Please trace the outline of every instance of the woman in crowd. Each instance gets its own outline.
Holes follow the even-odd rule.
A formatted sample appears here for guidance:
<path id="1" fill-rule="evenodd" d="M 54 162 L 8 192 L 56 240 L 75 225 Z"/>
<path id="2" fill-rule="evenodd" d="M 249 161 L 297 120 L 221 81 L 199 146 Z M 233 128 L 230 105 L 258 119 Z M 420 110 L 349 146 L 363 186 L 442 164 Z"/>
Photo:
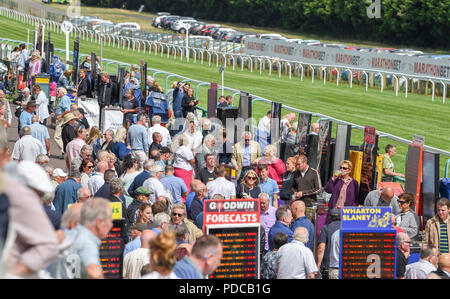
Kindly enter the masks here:
<path id="1" fill-rule="evenodd" d="M 202 144 L 203 136 L 201 130 L 197 128 L 195 120 L 195 115 L 192 113 L 188 113 L 186 120 L 187 123 L 184 131 L 183 134 L 185 136 L 189 139 L 189 149 L 193 151 L 195 153 Z"/>
<path id="2" fill-rule="evenodd" d="M 195 98 L 193 94 L 193 90 L 194 89 L 190 88 L 188 90 L 187 88 L 187 93 L 183 95 L 182 103 L 183 115 L 186 119 L 187 114 L 190 112 L 194 113 L 195 111 L 195 107 L 198 103 L 198 101 L 195 101 Z"/>
<path id="3" fill-rule="evenodd" d="M 96 126 L 92 126 L 89 133 L 88 138 L 86 142 L 88 145 L 92 146 L 93 150 L 93 154 L 94 158 L 95 158 L 98 151 L 99 150 L 101 149 L 102 139 L 101 141 L 102 135 L 99 128 Z"/>
<path id="4" fill-rule="evenodd" d="M 240 184 L 236 187 L 236 197 L 239 198 L 254 198 L 254 199 L 258 198 L 258 197 L 261 192 L 261 190 L 259 186 L 259 178 L 255 171 L 253 170 L 248 170 L 245 174 L 243 179 Z"/>
<path id="5" fill-rule="evenodd" d="M 292 186 L 294 173 L 296 170 L 296 158 L 295 156 L 287 159 L 286 164 L 286 172 L 283 174 L 282 179 L 282 187 L 280 191 L 280 199 L 282 199 L 283 200 L 285 204 L 289 204 L 290 201 L 292 197 L 292 192 L 291 188 Z"/>
<path id="6" fill-rule="evenodd" d="M 152 212 L 152 208 L 150 204 L 148 203 L 143 203 L 139 209 L 138 218 L 136 221 L 136 223 L 142 223 L 147 224 L 152 222 L 152 218 L 153 216 Z"/>
<path id="7" fill-rule="evenodd" d="M 278 183 L 282 183 L 282 176 L 286 171 L 286 167 L 284 163 L 280 158 L 276 157 L 277 153 L 277 149 L 276 149 L 275 145 L 267 145 L 264 149 L 264 157 L 259 160 L 258 165 L 261 164 L 267 164 L 268 166 L 268 177 L 274 180 Z M 256 168 L 256 172 L 258 173 L 257 166 Z"/>
<path id="8" fill-rule="evenodd" d="M 77 85 L 76 90 L 76 94 L 75 92 L 74 97 L 85 97 L 90 98 L 91 96 L 91 88 L 89 79 L 87 75 L 87 71 L 85 69 L 81 69 L 79 73 L 80 80 Z"/>
<path id="9" fill-rule="evenodd" d="M 32 84 L 32 78 L 37 75 L 41 73 L 42 63 L 39 51 L 35 51 L 33 52 L 32 53 L 31 60 L 29 64 L 29 68 L 28 72 L 30 80 L 29 83 L 30 87 Z"/>
<path id="10" fill-rule="evenodd" d="M 93 171 L 95 166 L 94 167 L 94 162 L 90 160 L 84 160 L 83 158 L 83 160 L 80 167 L 80 171 L 81 175 L 80 184 L 83 188 L 88 189 L 88 182 Z"/>
<path id="11" fill-rule="evenodd" d="M 401 210 L 400 214 L 396 216 L 396 222 L 397 226 L 401 228 L 410 238 L 411 240 L 415 240 L 418 234 L 419 230 L 419 221 L 418 223 L 419 218 L 415 212 L 410 209 L 415 203 L 415 198 L 414 194 L 410 193 L 404 193 L 398 196 L 398 203 Z"/>
<path id="12" fill-rule="evenodd" d="M 126 206 L 128 207 L 131 203 L 133 201 L 133 197 L 128 194 L 128 189 L 133 181 L 134 181 L 135 177 L 141 173 L 137 171 L 138 164 L 137 160 L 133 154 L 129 154 L 124 157 L 122 165 L 122 169 L 123 173 L 120 178 L 122 182 L 123 186 L 123 194 L 126 200 Z"/>
<path id="13" fill-rule="evenodd" d="M 70 69 L 66 69 L 63 74 L 62 74 L 58 80 L 57 84 L 57 88 L 62 87 L 63 87 L 67 90 L 71 85 L 70 82 L 70 78 L 72 74 L 72 72 Z"/>
<path id="14" fill-rule="evenodd" d="M 155 238 L 150 241 L 150 273 L 141 277 L 144 279 L 178 279 L 178 278 L 173 271 L 173 268 L 176 262 L 176 247 L 177 249 L 176 233 L 171 230 L 162 232 Z"/>
<path id="15" fill-rule="evenodd" d="M 113 151 L 113 145 L 114 131 L 111 129 L 107 129 L 104 134 L 104 142 L 100 148 L 108 151 L 112 153 Z"/>
<path id="16" fill-rule="evenodd" d="M 116 156 L 111 152 L 107 152 L 107 160 L 109 169 L 115 171 L 116 176 L 119 177 L 121 176 L 122 172 L 118 164 Z"/>
<path id="17" fill-rule="evenodd" d="M 125 157 L 129 154 L 131 150 L 129 149 L 125 143 L 127 135 L 127 131 L 125 127 L 121 127 L 117 129 L 117 130 L 112 141 L 113 143 L 113 147 L 112 145 L 113 152 L 120 161 L 123 161 Z"/>
<path id="18" fill-rule="evenodd" d="M 7 111 L 7 106 L 6 99 L 2 99 L 1 101 L 0 99 L 0 125 L 2 125 L 6 128 L 8 128 L 10 126 L 7 120 L 6 121 L 7 117 L 6 115 Z"/>
<path id="19" fill-rule="evenodd" d="M 173 162 L 174 171 L 174 175 L 182 179 L 185 183 L 188 189 L 188 194 L 190 191 L 190 184 L 192 177 L 193 170 L 195 166 L 195 159 L 193 154 L 189 147 L 189 139 L 183 135 L 179 135 L 176 140 L 176 141 L 171 144 L 174 150 L 176 145 L 180 145 L 175 151 L 174 164 Z"/>
<path id="20" fill-rule="evenodd" d="M 334 208 L 342 209 L 345 206 L 358 206 L 357 198 L 358 200 L 359 189 L 358 182 L 351 177 L 350 176 L 352 169 L 352 165 L 351 161 L 343 160 L 340 164 L 340 170 L 335 172 L 334 176 L 328 182 L 325 187 L 325 191 L 332 194 L 331 198 L 328 205 L 329 207 L 329 211 Z"/>
<path id="21" fill-rule="evenodd" d="M 46 125 L 46 120 L 49 116 L 49 112 L 48 107 L 49 102 L 47 97 L 45 93 L 42 91 L 40 86 L 38 85 L 34 85 L 33 88 L 33 92 L 36 98 L 36 114 L 37 114 L 39 118 L 39 122 L 44 125 Z"/>

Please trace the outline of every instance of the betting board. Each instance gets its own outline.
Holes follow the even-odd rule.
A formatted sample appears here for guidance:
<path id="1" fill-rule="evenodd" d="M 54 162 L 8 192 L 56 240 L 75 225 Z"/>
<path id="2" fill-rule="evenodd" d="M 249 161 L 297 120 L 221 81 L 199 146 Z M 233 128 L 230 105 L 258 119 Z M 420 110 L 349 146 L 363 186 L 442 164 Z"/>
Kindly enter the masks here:
<path id="1" fill-rule="evenodd" d="M 395 230 L 377 231 L 366 231 L 365 230 L 349 232 L 341 231 L 340 279 L 366 279 L 370 278 L 385 279 L 394 279 L 396 274 L 396 234 Z"/>
<path id="2" fill-rule="evenodd" d="M 212 279 L 258 279 L 260 274 L 260 260 L 259 256 L 260 248 L 260 224 L 244 224 L 242 225 L 212 225 L 207 227 L 206 231 L 208 235 L 213 235 L 217 237 L 221 240 L 223 249 L 223 256 L 220 265 L 213 274 L 208 277 Z"/>
<path id="3" fill-rule="evenodd" d="M 113 220 L 113 227 L 108 235 L 106 239 L 102 240 L 100 247 L 100 260 L 103 273 L 105 279 L 121 279 L 123 272 L 123 254 L 125 246 L 124 241 L 126 233 L 125 228 L 125 220 Z"/>

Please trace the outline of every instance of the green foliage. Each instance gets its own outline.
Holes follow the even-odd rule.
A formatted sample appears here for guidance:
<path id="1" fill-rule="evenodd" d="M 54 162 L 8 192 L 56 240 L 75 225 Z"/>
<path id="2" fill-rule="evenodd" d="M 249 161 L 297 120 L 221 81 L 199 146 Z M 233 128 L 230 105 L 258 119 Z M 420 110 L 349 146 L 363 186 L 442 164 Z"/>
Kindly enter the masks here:
<path id="1" fill-rule="evenodd" d="M 286 29 L 298 32 L 332 36 L 336 38 L 347 38 L 431 48 L 448 49 L 450 45 L 450 0 L 381 0 L 381 19 L 369 19 L 366 11 L 370 4 L 363 0 L 231 0 L 227 1 L 215 0 L 155 0 L 135 1 L 113 0 L 82 0 L 83 4 L 87 5 L 118 8 L 124 5 L 130 9 L 137 9 L 141 4 L 145 4 L 145 9 L 153 12 L 164 11 L 183 16 L 191 16 L 201 19 L 220 22 L 233 22 L 265 27 Z"/>

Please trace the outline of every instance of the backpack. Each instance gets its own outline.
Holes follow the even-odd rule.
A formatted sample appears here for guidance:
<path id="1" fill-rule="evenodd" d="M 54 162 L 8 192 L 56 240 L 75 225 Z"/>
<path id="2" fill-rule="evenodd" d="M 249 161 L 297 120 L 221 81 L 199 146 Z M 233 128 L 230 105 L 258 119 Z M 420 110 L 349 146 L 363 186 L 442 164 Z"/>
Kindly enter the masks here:
<path id="1" fill-rule="evenodd" d="M 165 94 L 164 93 L 152 91 L 148 97 L 146 101 L 146 106 L 147 106 L 149 110 L 148 114 L 151 120 L 154 115 L 158 115 L 161 116 L 161 123 L 167 123 L 169 120 L 169 103 Z"/>
<path id="2" fill-rule="evenodd" d="M 56 56 L 53 56 L 52 59 L 52 63 L 50 66 L 49 72 L 51 77 L 51 82 L 56 82 L 58 81 L 60 76 L 64 73 L 66 67 L 64 63 Z"/>

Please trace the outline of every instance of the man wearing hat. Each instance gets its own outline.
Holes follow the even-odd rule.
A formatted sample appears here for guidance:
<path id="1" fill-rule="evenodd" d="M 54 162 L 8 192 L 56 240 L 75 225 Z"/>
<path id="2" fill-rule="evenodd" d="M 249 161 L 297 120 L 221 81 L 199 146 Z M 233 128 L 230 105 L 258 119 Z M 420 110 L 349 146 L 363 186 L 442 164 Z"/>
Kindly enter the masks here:
<path id="1" fill-rule="evenodd" d="M 27 104 L 24 111 L 22 111 L 22 112 L 19 119 L 20 127 L 20 133 L 22 137 L 22 131 L 23 127 L 32 125 L 32 117 L 34 114 L 36 110 L 36 101 L 32 100 L 30 100 Z"/>
<path id="2" fill-rule="evenodd" d="M 58 185 L 59 185 L 65 181 L 68 175 L 68 174 L 64 172 L 61 168 L 57 168 L 53 171 L 52 176 L 51 184 L 53 185 L 54 189 L 56 189 Z"/>
<path id="3" fill-rule="evenodd" d="M 341 224 L 340 209 L 334 208 L 330 210 L 330 223 L 323 226 L 320 234 L 318 242 L 317 255 L 317 265 L 321 272 L 323 278 L 327 278 L 328 276 L 330 264 L 331 239 L 333 234 L 338 230 L 341 229 Z M 334 268 L 330 270 L 335 270 Z"/>
<path id="4" fill-rule="evenodd" d="M 140 208 L 143 203 L 150 203 L 149 199 L 151 192 L 146 188 L 142 186 L 139 186 L 134 192 L 135 197 L 127 209 L 128 218 L 130 222 L 131 223 L 135 223 L 138 217 L 139 210 Z"/>
<path id="5" fill-rule="evenodd" d="M 143 186 L 147 188 L 148 190 L 152 192 L 149 199 L 151 204 L 155 203 L 157 198 L 162 195 L 165 195 L 165 190 L 164 186 L 160 181 L 162 177 L 164 170 L 160 165 L 155 164 L 155 165 L 150 168 L 149 175 L 149 179 L 146 180 L 143 184 Z"/>
<path id="6" fill-rule="evenodd" d="M 162 138 L 160 144 L 162 147 L 166 147 L 170 145 L 171 143 L 171 137 L 169 132 L 168 129 L 161 125 L 161 116 L 155 114 L 152 118 L 152 127 L 151 127 L 147 130 L 148 138 L 148 143 L 151 144 L 154 142 L 153 138 L 153 134 L 156 132 L 160 133 Z"/>
<path id="7" fill-rule="evenodd" d="M 67 145 L 70 142 L 75 138 L 76 138 L 75 131 L 75 124 L 77 123 L 78 119 L 73 113 L 67 113 L 64 117 L 64 123 L 62 131 L 63 148 L 63 152 L 65 153 Z"/>
<path id="8" fill-rule="evenodd" d="M 22 128 L 22 137 L 15 143 L 14 148 L 12 154 L 12 159 L 19 161 L 27 160 L 28 161 L 35 162 L 38 155 L 46 153 L 45 149 L 41 142 L 37 138 L 32 137 L 31 133 L 31 129 L 28 125 Z"/>
<path id="9" fill-rule="evenodd" d="M 64 118 L 66 114 L 70 113 L 71 109 L 71 101 L 67 94 L 67 90 L 63 87 L 58 87 L 56 95 L 59 100 L 57 105 L 55 109 L 54 115 L 56 118 L 56 123 L 55 130 L 54 139 L 60 149 L 63 151 L 62 128 L 64 124 Z"/>

